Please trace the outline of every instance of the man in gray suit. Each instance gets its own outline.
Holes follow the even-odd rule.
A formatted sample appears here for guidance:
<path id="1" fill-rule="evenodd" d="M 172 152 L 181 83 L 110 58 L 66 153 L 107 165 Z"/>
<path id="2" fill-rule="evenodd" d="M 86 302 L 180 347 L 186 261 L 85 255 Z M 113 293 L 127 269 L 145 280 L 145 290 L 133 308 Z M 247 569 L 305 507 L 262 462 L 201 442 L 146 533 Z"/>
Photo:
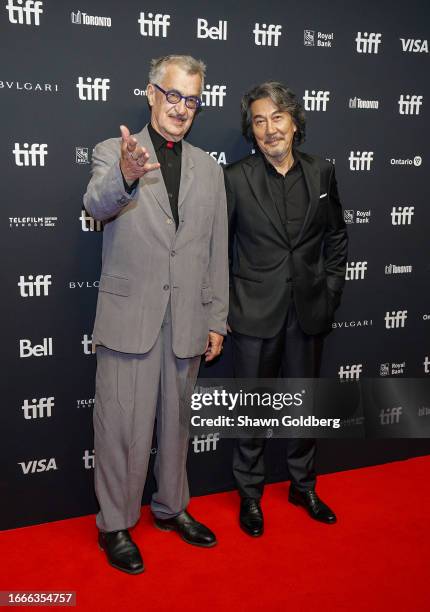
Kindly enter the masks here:
<path id="1" fill-rule="evenodd" d="M 122 138 L 112 138 L 97 145 L 94 151 L 92 177 L 83 201 L 87 210 L 95 219 L 104 221 L 102 268 L 93 341 L 97 346 L 97 369 L 94 420 L 96 461 L 95 486 L 100 508 L 96 521 L 99 529 L 99 545 L 106 553 L 109 564 L 132 575 L 144 571 L 142 558 L 128 531 L 138 520 L 150 453 L 154 424 L 156 419 L 158 448 L 155 464 L 157 487 L 151 502 L 155 525 L 162 530 L 175 531 L 188 543 L 208 547 L 216 544 L 215 534 L 185 511 L 190 497 L 185 466 L 188 448 L 187 401 L 195 384 L 202 353 L 208 362 L 220 354 L 226 329 L 228 302 L 227 219 L 223 174 L 216 162 L 206 153 L 182 140 L 189 129 L 200 106 L 205 72 L 204 64 L 189 56 L 171 55 L 152 61 L 147 92 L 152 121 L 134 137 L 121 125 Z"/>

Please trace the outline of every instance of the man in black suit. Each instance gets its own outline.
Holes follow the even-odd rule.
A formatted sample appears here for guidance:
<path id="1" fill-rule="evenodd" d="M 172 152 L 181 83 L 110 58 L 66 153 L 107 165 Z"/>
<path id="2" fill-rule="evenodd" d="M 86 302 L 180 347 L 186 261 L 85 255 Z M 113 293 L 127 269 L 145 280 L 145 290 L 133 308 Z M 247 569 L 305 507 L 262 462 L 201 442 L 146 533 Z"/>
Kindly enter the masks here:
<path id="1" fill-rule="evenodd" d="M 334 165 L 320 158 L 298 151 L 296 147 L 303 142 L 305 134 L 304 112 L 295 95 L 281 83 L 271 81 L 258 85 L 243 97 L 241 105 L 243 134 L 256 145 L 257 152 L 227 167 L 225 172 L 230 234 L 230 300 L 229 323 L 232 338 L 234 370 L 236 378 L 318 377 L 324 337 L 330 329 L 335 310 L 339 304 L 344 283 L 347 254 L 347 235 L 337 188 Z M 241 498 L 240 525 L 247 534 L 255 536 L 263 534 L 263 516 L 260 503 L 264 485 L 264 439 L 238 439 L 234 453 L 233 470 Z M 315 493 L 315 439 L 288 439 L 287 460 L 291 481 L 289 501 L 306 509 L 312 518 L 327 523 L 336 523 L 336 515 Z"/>

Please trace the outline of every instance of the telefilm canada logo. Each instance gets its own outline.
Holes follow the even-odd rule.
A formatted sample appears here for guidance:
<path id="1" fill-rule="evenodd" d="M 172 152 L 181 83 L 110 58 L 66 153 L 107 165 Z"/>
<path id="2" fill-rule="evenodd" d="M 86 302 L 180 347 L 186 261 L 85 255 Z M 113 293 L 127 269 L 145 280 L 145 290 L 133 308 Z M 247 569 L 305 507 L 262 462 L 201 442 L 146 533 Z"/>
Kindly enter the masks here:
<path id="1" fill-rule="evenodd" d="M 30 217 L 9 217 L 9 226 L 11 229 L 20 228 L 54 228 L 58 221 L 58 217 L 44 216 L 35 217 L 28 216 Z"/>
<path id="2" fill-rule="evenodd" d="M 312 30 L 304 30 L 304 46 L 309 47 L 315 47 L 331 48 L 334 43 L 334 32 L 324 32 Z"/>

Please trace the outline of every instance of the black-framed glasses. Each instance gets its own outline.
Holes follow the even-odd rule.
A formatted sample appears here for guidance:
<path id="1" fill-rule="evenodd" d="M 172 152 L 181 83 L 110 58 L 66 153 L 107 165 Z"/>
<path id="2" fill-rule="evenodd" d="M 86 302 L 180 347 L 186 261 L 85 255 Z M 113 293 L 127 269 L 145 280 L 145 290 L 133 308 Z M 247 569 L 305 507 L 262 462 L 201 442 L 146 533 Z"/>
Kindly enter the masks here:
<path id="1" fill-rule="evenodd" d="M 166 91 L 157 84 L 153 83 L 153 85 L 165 95 L 168 102 L 173 105 L 179 103 L 183 99 L 185 100 L 185 104 L 189 109 L 193 110 L 197 110 L 202 104 L 202 100 L 197 96 L 183 96 L 179 91 L 175 90 L 170 90 Z"/>

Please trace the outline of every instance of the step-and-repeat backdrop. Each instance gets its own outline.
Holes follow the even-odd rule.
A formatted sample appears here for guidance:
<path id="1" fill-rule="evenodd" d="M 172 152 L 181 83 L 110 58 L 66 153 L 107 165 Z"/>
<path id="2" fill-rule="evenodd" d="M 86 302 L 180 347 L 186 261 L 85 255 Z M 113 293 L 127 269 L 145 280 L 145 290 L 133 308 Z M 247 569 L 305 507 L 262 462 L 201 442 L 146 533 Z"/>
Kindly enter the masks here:
<path id="1" fill-rule="evenodd" d="M 245 0 L 212 3 L 127 0 L 4 0 L 0 9 L 1 68 L 0 73 L 0 150 L 2 171 L 0 221 L 2 274 L 1 323 L 2 395 L 0 455 L 0 529 L 94 512 L 97 508 L 92 486 L 94 460 L 92 418 L 96 358 L 90 345 L 99 277 L 103 227 L 82 209 L 82 197 L 89 179 L 92 150 L 97 142 L 119 134 L 120 123 L 138 132 L 149 119 L 145 95 L 149 59 L 170 53 L 188 53 L 204 60 L 208 67 L 203 108 L 187 138 L 223 165 L 249 154 L 251 146 L 241 137 L 239 106 L 242 93 L 264 79 L 281 80 L 297 93 L 307 112 L 308 139 L 302 149 L 334 162 L 351 242 L 344 299 L 326 344 L 323 375 L 351 381 L 363 377 L 427 377 L 430 373 L 430 319 L 428 226 L 429 102 L 428 3 L 423 0 L 404 2 L 362 0 L 355 2 L 309 0 L 303 3 L 274 0 L 253 4 Z M 430 452 L 430 444 L 425 440 L 321 441 L 318 464 L 321 473 Z M 230 466 L 232 443 L 215 434 L 190 440 L 189 471 L 192 493 L 199 494 L 233 487 Z M 269 480 L 286 478 L 282 440 L 270 440 L 267 453 Z M 230 376 L 231 358 L 228 341 L 223 358 L 212 367 L 202 367 L 201 377 Z M 397 406 L 381 415 L 381 425 L 403 418 Z M 155 484 L 150 476 L 145 492 L 145 502 Z M 423 406 L 421 417 L 428 420 L 430 408 Z"/>

